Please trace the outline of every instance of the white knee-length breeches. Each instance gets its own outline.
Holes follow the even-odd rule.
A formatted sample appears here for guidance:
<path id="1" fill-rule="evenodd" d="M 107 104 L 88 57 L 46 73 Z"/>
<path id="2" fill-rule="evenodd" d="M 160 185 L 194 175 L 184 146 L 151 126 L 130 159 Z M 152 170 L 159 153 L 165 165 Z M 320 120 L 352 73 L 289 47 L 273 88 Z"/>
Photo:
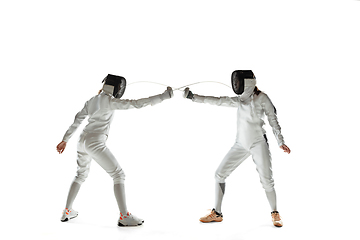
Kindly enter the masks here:
<path id="1" fill-rule="evenodd" d="M 254 142 L 250 148 L 251 149 L 245 149 L 240 143 L 236 142 L 224 158 L 216 171 L 215 175 L 216 181 L 220 183 L 224 183 L 226 178 L 247 158 L 251 155 L 255 164 L 260 177 L 260 181 L 262 185 L 266 192 L 270 192 L 274 190 L 274 182 L 272 176 L 271 160 L 271 156 L 267 142 L 264 136 L 263 137 Z"/>
<path id="2" fill-rule="evenodd" d="M 83 132 L 80 137 L 77 147 L 77 165 L 78 163 L 77 175 L 74 181 L 81 184 L 85 181 L 88 176 L 92 158 L 113 178 L 114 184 L 124 183 L 125 177 L 124 171 L 122 169 L 114 156 L 111 152 L 106 146 L 107 135 L 103 134 L 93 133 L 89 133 Z"/>

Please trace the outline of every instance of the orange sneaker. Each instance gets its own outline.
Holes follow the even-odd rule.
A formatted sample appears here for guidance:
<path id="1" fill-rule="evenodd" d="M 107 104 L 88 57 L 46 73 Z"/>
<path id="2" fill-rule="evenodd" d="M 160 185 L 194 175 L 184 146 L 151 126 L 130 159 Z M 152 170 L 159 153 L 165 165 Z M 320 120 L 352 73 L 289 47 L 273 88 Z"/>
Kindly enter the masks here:
<path id="1" fill-rule="evenodd" d="M 205 216 L 200 218 L 199 221 L 204 222 L 202 223 L 217 222 L 221 222 L 223 219 L 223 215 L 215 211 L 215 209 L 212 209 L 211 213 L 210 213 Z"/>
<path id="2" fill-rule="evenodd" d="M 276 211 L 272 211 L 274 212 L 271 212 L 272 219 L 274 226 L 278 227 L 282 227 L 283 225 L 283 223 L 279 214 L 280 213 Z"/>

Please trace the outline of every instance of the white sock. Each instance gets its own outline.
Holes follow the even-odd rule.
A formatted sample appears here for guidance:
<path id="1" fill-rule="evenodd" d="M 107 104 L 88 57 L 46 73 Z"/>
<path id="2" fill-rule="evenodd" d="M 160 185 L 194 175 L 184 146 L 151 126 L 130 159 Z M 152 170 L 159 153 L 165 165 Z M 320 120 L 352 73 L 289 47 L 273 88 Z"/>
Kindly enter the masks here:
<path id="1" fill-rule="evenodd" d="M 270 206 L 272 210 L 273 211 L 277 211 L 277 205 L 276 194 L 275 190 L 274 190 L 270 192 L 266 192 L 266 195 L 269 202 Z"/>
<path id="2" fill-rule="evenodd" d="M 225 183 L 220 183 L 216 181 L 215 184 L 215 211 L 221 214 L 221 210 L 222 200 L 224 195 L 225 189 Z"/>
<path id="3" fill-rule="evenodd" d="M 122 214 L 126 215 L 128 211 L 127 208 L 126 204 L 125 191 L 124 184 L 122 183 L 118 184 L 114 184 L 114 192 L 117 202 L 119 209 Z"/>
<path id="4" fill-rule="evenodd" d="M 78 183 L 73 181 L 70 187 L 67 200 L 66 204 L 66 208 L 71 209 L 74 201 L 79 191 L 81 185 Z"/>

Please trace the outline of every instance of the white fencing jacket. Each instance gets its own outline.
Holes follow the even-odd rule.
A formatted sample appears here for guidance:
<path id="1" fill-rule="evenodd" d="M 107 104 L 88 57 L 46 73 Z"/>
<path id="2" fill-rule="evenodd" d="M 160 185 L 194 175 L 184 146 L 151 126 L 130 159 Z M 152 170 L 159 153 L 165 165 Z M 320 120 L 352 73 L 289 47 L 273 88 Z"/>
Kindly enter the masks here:
<path id="1" fill-rule="evenodd" d="M 266 124 L 263 120 L 265 113 L 267 117 L 276 139 L 279 146 L 285 144 L 277 118 L 276 114 L 276 110 L 268 96 L 262 92 L 259 95 L 253 94 L 244 99 L 239 96 L 233 97 L 221 97 L 203 96 L 194 94 L 193 101 L 200 103 L 206 103 L 219 106 L 236 107 L 238 108 L 237 115 L 237 132 L 236 141 L 243 145 L 246 149 L 250 149 L 251 145 L 258 139 L 263 136 L 266 132 L 262 125 Z"/>
<path id="2" fill-rule="evenodd" d="M 150 105 L 154 105 L 160 103 L 165 99 L 169 99 L 170 94 L 167 90 L 162 94 L 157 95 L 147 98 L 135 100 L 118 99 L 113 97 L 112 93 L 109 92 L 104 89 L 100 94 L 93 97 L 85 103 L 83 109 L 76 114 L 74 122 L 69 128 L 66 132 L 63 138 L 63 141 L 67 142 L 72 136 L 75 132 L 84 119 L 89 116 L 88 123 L 83 130 L 88 133 L 99 133 L 108 135 L 110 127 L 113 117 L 114 110 L 124 110 L 134 108 L 141 108 Z"/>

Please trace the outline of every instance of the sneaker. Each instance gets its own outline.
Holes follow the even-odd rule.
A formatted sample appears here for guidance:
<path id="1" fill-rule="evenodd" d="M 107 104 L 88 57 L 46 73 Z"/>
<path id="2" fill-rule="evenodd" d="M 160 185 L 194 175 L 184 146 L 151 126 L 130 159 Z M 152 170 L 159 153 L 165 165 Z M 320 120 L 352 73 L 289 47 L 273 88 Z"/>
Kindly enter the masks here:
<path id="1" fill-rule="evenodd" d="M 215 222 L 221 222 L 223 220 L 223 216 L 222 214 L 215 211 L 215 209 L 212 209 L 211 213 L 210 213 L 203 217 L 198 220 L 202 222 L 204 223 Z"/>
<path id="2" fill-rule="evenodd" d="M 62 214 L 62 216 L 60 220 L 63 222 L 65 222 L 78 216 L 78 212 L 72 209 L 65 208 L 65 209 Z"/>
<path id="3" fill-rule="evenodd" d="M 143 225 L 141 224 L 145 221 L 141 219 L 129 213 L 129 212 L 125 215 L 120 212 L 120 216 L 118 222 L 118 226 L 136 226 Z"/>
<path id="4" fill-rule="evenodd" d="M 283 225 L 283 223 L 279 214 L 280 213 L 276 211 L 272 211 L 274 212 L 271 212 L 272 219 L 274 226 L 278 227 L 282 227 Z"/>

